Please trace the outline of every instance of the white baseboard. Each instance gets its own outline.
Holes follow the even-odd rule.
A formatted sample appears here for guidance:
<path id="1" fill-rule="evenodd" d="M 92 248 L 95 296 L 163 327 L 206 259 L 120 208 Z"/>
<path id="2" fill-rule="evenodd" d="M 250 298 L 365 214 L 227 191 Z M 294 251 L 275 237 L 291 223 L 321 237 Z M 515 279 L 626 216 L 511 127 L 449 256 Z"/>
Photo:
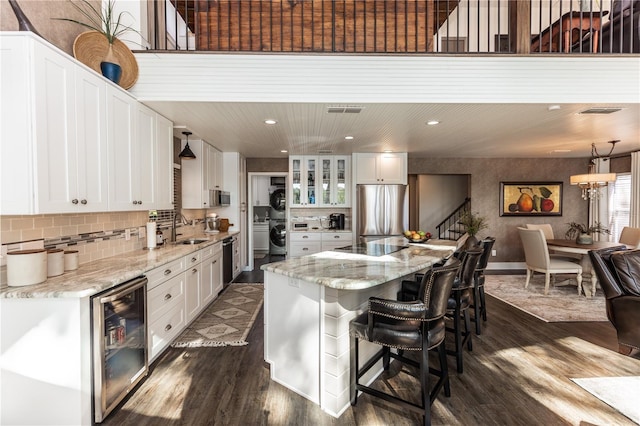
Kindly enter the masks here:
<path id="1" fill-rule="evenodd" d="M 488 262 L 486 270 L 526 270 L 526 264 L 523 262 Z"/>

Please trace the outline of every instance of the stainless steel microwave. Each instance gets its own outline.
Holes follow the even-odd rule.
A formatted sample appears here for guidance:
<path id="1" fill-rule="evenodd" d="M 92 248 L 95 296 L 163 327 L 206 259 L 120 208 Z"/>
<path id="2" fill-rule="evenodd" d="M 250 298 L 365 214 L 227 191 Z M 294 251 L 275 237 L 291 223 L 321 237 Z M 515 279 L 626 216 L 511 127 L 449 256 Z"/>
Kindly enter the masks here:
<path id="1" fill-rule="evenodd" d="M 209 190 L 209 207 L 221 207 L 230 206 L 230 193 L 226 191 L 216 190 Z"/>

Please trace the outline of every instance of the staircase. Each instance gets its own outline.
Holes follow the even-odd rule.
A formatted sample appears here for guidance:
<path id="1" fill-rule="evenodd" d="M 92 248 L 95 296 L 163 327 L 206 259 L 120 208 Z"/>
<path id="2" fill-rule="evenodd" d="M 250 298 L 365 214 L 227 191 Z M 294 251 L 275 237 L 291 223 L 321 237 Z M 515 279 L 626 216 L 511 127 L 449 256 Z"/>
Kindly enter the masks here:
<path id="1" fill-rule="evenodd" d="M 457 240 L 465 234 L 465 228 L 461 225 L 458 222 L 461 216 L 466 213 L 470 212 L 471 200 L 470 198 L 465 198 L 464 202 L 459 206 L 446 218 L 436 226 L 437 239 Z"/>

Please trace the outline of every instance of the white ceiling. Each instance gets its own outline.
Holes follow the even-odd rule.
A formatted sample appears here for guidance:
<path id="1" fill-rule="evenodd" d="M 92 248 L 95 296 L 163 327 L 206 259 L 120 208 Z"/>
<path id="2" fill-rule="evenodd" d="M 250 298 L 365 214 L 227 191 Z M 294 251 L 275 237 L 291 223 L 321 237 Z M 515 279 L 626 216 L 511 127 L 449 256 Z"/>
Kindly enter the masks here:
<path id="1" fill-rule="evenodd" d="M 570 157 L 590 157 L 591 143 L 595 143 L 600 154 L 607 154 L 611 146 L 607 141 L 620 140 L 615 148 L 614 155 L 640 149 L 640 104 L 589 104 L 583 103 L 559 104 L 559 109 L 551 109 L 549 104 L 410 104 L 356 104 L 363 107 L 360 113 L 343 114 L 327 113 L 327 107 L 339 104 L 314 103 L 183 102 L 146 101 L 148 105 L 174 122 L 177 137 L 184 129 L 195 133 L 190 138 L 202 138 L 223 151 L 236 151 L 248 158 L 264 158 L 285 157 L 291 154 L 316 154 L 327 150 L 334 154 L 349 154 L 353 152 L 380 152 L 386 150 L 409 153 L 410 157 L 474 157 L 481 158 Z M 590 107 L 622 107 L 621 111 L 604 115 L 582 114 L 578 113 Z M 268 117 L 279 122 L 271 127 L 263 124 Z M 426 122 L 433 119 L 441 122 L 435 126 L 427 126 Z M 355 137 L 352 141 L 344 140 L 347 135 Z"/>

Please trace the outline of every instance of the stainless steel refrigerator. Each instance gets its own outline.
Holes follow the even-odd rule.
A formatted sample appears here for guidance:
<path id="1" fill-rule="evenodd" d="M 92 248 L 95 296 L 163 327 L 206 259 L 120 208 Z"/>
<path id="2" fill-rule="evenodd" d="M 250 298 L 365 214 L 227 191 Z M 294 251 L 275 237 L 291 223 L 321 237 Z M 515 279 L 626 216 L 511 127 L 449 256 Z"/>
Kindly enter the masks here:
<path id="1" fill-rule="evenodd" d="M 357 185 L 357 229 L 360 242 L 365 242 L 390 236 L 401 235 L 406 228 L 408 223 L 407 206 L 407 196 L 406 185 Z"/>

